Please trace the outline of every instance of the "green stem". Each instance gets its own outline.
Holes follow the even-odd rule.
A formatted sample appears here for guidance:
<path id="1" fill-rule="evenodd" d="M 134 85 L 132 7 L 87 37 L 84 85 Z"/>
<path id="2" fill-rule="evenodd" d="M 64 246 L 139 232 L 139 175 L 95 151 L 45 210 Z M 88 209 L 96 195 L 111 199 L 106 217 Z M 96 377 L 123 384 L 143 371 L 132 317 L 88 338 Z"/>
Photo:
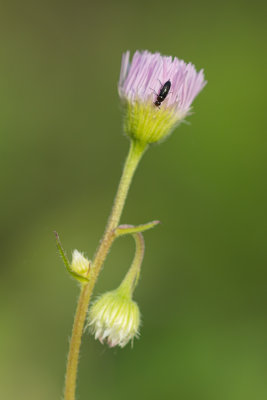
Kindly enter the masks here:
<path id="1" fill-rule="evenodd" d="M 120 285 L 121 290 L 126 290 L 127 293 L 130 290 L 131 295 L 138 282 L 140 274 L 140 271 L 144 255 L 145 245 L 143 235 L 140 233 L 134 233 L 133 236 L 135 241 L 136 247 L 135 255 L 132 264 L 125 277 Z"/>
<path id="2" fill-rule="evenodd" d="M 77 376 L 78 362 L 82 334 L 89 302 L 97 279 L 104 261 L 113 242 L 116 236 L 115 231 L 119 223 L 125 202 L 133 176 L 140 160 L 146 149 L 147 145 L 141 143 L 136 141 L 132 141 L 128 156 L 125 163 L 122 175 L 107 226 L 97 251 L 92 266 L 89 284 L 83 284 L 80 295 L 76 311 L 70 344 L 65 383 L 65 400 L 75 400 L 75 393 Z"/>
<path id="3" fill-rule="evenodd" d="M 81 290 L 76 310 L 69 350 L 65 383 L 65 400 L 70 400 L 75 399 L 76 378 L 79 355 L 79 351 L 81 343 L 81 339 L 84 325 L 84 321 L 86 317 L 87 309 L 87 304 L 85 300 L 88 295 L 89 284 L 81 286 Z"/>

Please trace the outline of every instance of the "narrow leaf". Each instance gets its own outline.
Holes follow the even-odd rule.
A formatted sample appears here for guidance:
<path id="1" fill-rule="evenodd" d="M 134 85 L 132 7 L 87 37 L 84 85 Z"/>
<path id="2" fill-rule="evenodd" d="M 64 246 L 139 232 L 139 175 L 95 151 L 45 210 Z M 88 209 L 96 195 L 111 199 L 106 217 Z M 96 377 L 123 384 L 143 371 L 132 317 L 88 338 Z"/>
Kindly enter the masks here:
<path id="1" fill-rule="evenodd" d="M 136 233 L 143 232 L 152 228 L 153 228 L 161 222 L 159 221 L 154 221 L 144 224 L 135 226 L 131 225 L 121 225 L 116 228 L 115 233 L 116 237 L 128 234 L 132 234 Z"/>

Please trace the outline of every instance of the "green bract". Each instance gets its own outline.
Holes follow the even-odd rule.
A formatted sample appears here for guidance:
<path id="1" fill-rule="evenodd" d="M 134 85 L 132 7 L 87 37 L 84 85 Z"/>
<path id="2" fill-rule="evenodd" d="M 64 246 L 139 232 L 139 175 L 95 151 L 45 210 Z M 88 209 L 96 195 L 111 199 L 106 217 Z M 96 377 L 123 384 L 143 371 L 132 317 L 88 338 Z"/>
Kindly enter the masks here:
<path id="1" fill-rule="evenodd" d="M 156 107 L 153 103 L 145 103 L 136 101 L 134 102 L 127 102 L 125 108 L 124 130 L 127 135 L 134 139 L 147 144 L 157 142 L 167 137 L 177 125 L 180 120 L 177 115 L 172 109 L 163 107 L 161 108 Z"/>

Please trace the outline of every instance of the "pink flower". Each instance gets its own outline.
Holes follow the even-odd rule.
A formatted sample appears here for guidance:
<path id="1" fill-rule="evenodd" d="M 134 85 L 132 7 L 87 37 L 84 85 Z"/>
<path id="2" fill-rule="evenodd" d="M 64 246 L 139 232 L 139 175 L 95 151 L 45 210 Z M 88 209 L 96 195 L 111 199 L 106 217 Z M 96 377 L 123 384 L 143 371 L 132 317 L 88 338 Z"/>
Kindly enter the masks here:
<path id="1" fill-rule="evenodd" d="M 162 56 L 160 53 L 151 53 L 147 51 L 136 51 L 130 63 L 130 53 L 128 50 L 122 57 L 120 77 L 118 87 L 119 95 L 128 108 L 132 122 L 126 121 L 126 133 L 139 140 L 140 133 L 135 132 L 136 118 L 145 117 L 154 120 L 154 125 L 158 122 L 162 128 L 161 118 L 164 117 L 166 125 L 165 110 L 171 119 L 171 126 L 167 123 L 167 128 L 168 132 L 189 114 L 193 100 L 206 84 L 204 77 L 203 70 L 197 72 L 193 64 L 184 62 L 175 57 Z M 149 138 L 147 141 L 142 133 L 142 140 L 148 142 L 157 141 L 166 135 L 166 129 L 163 129 L 164 133 L 154 132 L 144 135 Z M 164 99 L 155 104 L 162 89 L 168 80 L 170 83 L 170 87 Z M 138 115 L 139 110 L 136 109 L 136 105 L 149 107 L 149 113 L 147 109 L 145 115 Z"/>

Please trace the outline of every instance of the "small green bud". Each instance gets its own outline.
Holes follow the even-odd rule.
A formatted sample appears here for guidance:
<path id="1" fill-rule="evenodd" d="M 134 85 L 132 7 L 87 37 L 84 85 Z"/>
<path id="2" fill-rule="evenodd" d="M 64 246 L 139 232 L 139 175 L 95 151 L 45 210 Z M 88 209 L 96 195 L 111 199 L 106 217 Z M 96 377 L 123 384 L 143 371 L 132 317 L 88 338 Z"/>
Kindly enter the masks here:
<path id="1" fill-rule="evenodd" d="M 55 231 L 56 240 L 56 244 L 60 255 L 61 256 L 67 270 L 70 275 L 81 283 L 84 284 L 88 283 L 89 279 L 88 274 L 89 276 L 91 262 L 84 257 L 83 254 L 79 253 L 78 250 L 74 250 L 72 259 L 72 263 L 71 265 L 66 254 L 61 244 L 58 233 Z"/>
<path id="2" fill-rule="evenodd" d="M 95 335 L 95 339 L 99 339 L 101 343 L 106 342 L 111 348 L 117 345 L 122 348 L 131 340 L 138 336 L 138 331 L 140 324 L 140 312 L 137 303 L 132 300 L 130 293 L 123 288 L 119 287 L 118 289 L 106 293 L 99 297 L 99 298 L 92 306 L 89 310 L 89 324 L 91 332 Z"/>
<path id="3" fill-rule="evenodd" d="M 86 277 L 88 276 L 88 274 L 90 266 L 90 261 L 86 258 L 84 257 L 83 253 L 82 253 L 75 249 L 72 254 L 71 270 L 79 275 Z"/>

